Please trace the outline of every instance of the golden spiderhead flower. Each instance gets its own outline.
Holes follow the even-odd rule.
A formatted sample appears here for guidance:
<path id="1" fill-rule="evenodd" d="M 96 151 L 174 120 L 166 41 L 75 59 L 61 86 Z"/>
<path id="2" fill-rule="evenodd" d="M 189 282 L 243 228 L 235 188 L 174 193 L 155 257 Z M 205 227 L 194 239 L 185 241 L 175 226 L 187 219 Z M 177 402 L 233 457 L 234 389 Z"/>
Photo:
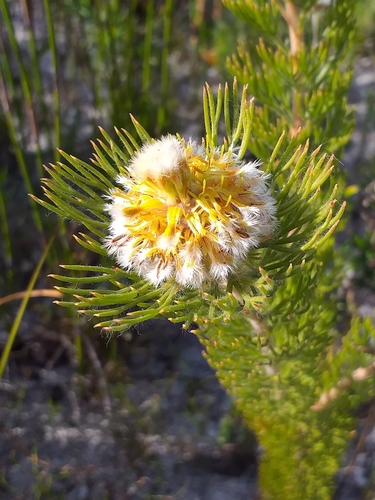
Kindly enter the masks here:
<path id="1" fill-rule="evenodd" d="M 258 162 L 241 162 L 233 150 L 216 149 L 212 151 L 191 141 L 187 142 L 175 136 L 167 136 L 143 146 L 130 162 L 128 175 L 120 175 L 117 180 L 123 188 L 115 188 L 110 194 L 111 203 L 106 206 L 111 218 L 110 233 L 106 243 L 109 253 L 115 255 L 119 265 L 127 270 L 133 270 L 156 286 L 173 276 L 180 285 L 196 288 L 209 281 L 225 282 L 229 274 L 233 272 L 251 248 L 258 246 L 262 239 L 270 235 L 275 225 L 276 206 L 267 184 L 267 176 L 257 168 Z"/>

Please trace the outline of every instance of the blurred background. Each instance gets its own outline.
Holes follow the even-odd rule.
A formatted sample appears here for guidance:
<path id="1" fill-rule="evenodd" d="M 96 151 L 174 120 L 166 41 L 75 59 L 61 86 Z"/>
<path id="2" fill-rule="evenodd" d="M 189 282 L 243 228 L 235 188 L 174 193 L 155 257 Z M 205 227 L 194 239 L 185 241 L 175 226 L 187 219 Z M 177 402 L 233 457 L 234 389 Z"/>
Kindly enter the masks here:
<path id="1" fill-rule="evenodd" d="M 114 126 L 133 132 L 129 112 L 155 137 L 170 132 L 200 140 L 203 133 L 201 94 L 205 80 L 213 87 L 233 78 L 226 69 L 225 58 L 234 52 L 238 40 L 251 36 L 247 27 L 226 10 L 219 0 L 189 0 L 181 3 L 167 0 L 0 0 L 0 348 L 4 372 L 0 385 L 0 499 L 135 499 L 238 500 L 255 498 L 257 444 L 207 364 L 195 336 L 166 321 L 144 324 L 110 340 L 92 329 L 92 323 L 72 312 L 52 304 L 59 296 L 48 273 L 59 273 L 59 263 L 97 264 L 99 258 L 76 244 L 72 235 L 79 230 L 76 224 L 59 220 L 30 199 L 29 193 L 42 196 L 39 179 L 45 175 L 43 165 L 60 161 L 59 148 L 88 161 L 92 152 L 90 141 L 99 137 L 98 125 L 111 134 Z M 338 237 L 345 256 L 345 279 L 341 291 L 344 307 L 355 308 L 362 314 L 373 315 L 375 259 L 375 94 L 375 1 L 357 0 L 358 27 L 355 48 L 354 78 L 349 98 L 357 111 L 357 127 L 342 159 L 351 188 L 348 229 Z M 340 498 L 370 498 L 375 484 L 371 467 L 374 451 L 364 450 L 357 483 L 355 478 Z M 362 476 L 366 491 L 359 485 Z"/>

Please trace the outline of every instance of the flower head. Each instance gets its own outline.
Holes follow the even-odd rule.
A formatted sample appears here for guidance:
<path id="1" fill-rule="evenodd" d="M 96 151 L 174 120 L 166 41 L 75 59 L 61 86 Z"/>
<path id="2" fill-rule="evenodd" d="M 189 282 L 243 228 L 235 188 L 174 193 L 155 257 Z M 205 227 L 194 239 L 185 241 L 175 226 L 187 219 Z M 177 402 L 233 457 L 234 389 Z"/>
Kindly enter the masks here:
<path id="1" fill-rule="evenodd" d="M 274 228 L 276 207 L 267 184 L 267 176 L 257 168 L 259 164 L 240 161 L 233 150 L 209 150 L 191 141 L 187 142 L 175 136 L 167 136 L 143 146 L 130 162 L 128 175 L 120 175 L 117 179 L 122 188 L 116 188 L 110 193 L 111 201 L 106 207 L 112 219 L 106 244 L 110 253 L 115 255 L 120 266 L 126 269 L 133 270 L 156 285 L 172 277 L 183 286 L 198 288 L 205 282 L 214 281 L 224 282 L 241 262 L 249 250 L 259 245 L 260 241 L 271 233 Z"/>

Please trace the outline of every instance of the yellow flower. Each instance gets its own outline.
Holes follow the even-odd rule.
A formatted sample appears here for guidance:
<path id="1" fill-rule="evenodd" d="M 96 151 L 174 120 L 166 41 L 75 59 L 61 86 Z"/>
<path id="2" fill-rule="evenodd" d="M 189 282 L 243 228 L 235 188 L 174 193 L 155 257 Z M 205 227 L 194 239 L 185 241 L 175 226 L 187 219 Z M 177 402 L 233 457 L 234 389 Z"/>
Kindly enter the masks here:
<path id="1" fill-rule="evenodd" d="M 175 136 L 168 136 L 143 146 L 130 162 L 128 175 L 122 175 L 117 179 L 122 188 L 116 188 L 110 193 L 111 203 L 106 206 L 111 217 L 110 234 L 106 242 L 109 253 L 115 255 L 119 265 L 127 270 L 133 270 L 156 285 L 172 277 L 183 286 L 196 288 L 209 281 L 225 282 L 250 249 L 259 245 L 261 240 L 272 233 L 275 225 L 275 202 L 266 183 L 268 177 L 256 167 L 260 165 L 255 162 L 246 163 L 237 159 L 236 152 L 217 149 L 212 151 L 191 141 L 187 142 Z"/>

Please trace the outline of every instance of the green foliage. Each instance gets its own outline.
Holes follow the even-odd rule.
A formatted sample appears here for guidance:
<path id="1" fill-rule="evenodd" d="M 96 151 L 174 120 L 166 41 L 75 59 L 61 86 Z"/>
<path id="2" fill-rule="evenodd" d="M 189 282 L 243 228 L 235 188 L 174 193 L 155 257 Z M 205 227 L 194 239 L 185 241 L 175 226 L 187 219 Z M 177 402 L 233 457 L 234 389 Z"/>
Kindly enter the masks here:
<path id="1" fill-rule="evenodd" d="M 361 42 L 367 40 L 367 45 L 369 41 L 373 47 L 374 40 L 374 34 L 375 4 L 374 0 L 358 0 L 356 3 L 358 24 L 357 37 Z"/>
<path id="2" fill-rule="evenodd" d="M 267 294 L 257 315 L 249 310 L 249 316 L 228 312 L 226 327 L 214 320 L 199 324 L 207 333 L 201 338 L 207 348 L 207 356 L 222 382 L 234 395 L 249 425 L 256 430 L 259 441 L 264 448 L 260 469 L 260 484 L 266 499 L 331 498 L 334 476 L 354 423 L 351 410 L 374 394 L 373 381 L 368 380 L 374 373 L 371 334 L 373 327 L 370 319 L 356 320 L 343 338 L 339 352 L 335 348 L 338 334 L 333 329 L 337 321 L 337 305 L 328 295 L 339 282 L 339 261 L 333 249 L 332 231 L 328 231 L 311 259 L 289 278 L 282 274 L 276 294 Z M 250 149 L 266 162 L 282 130 L 298 142 L 308 136 L 314 145 L 322 144 L 331 152 L 339 150 L 349 138 L 353 123 L 345 101 L 351 73 L 346 68 L 353 35 L 353 2 L 332 2 L 328 8 L 314 9 L 314 3 L 277 2 L 225 0 L 224 4 L 259 33 L 260 38 L 250 37 L 228 61 L 229 68 L 256 98 L 253 127 L 257 132 L 250 141 Z M 283 240 L 282 233 L 293 239 L 304 231 L 294 231 L 292 222 L 283 227 L 283 211 L 279 207 L 280 231 L 278 240 L 270 242 L 270 250 Z M 294 222 L 304 220 L 299 212 L 307 185 L 294 166 L 294 175 L 298 177 L 300 190 L 294 206 L 296 211 Z M 289 179 L 284 176 L 278 184 L 290 193 Z M 316 195 L 317 204 L 323 206 L 324 186 Z M 342 176 L 337 175 L 338 195 L 343 191 Z M 286 255 L 286 263 L 292 256 Z M 350 398 L 346 391 L 350 386 Z"/>
<path id="3" fill-rule="evenodd" d="M 341 414 L 340 409 L 312 412 L 309 407 L 314 403 L 316 387 L 316 356 L 323 346 L 327 347 L 330 339 L 322 332 L 332 325 L 332 317 L 322 308 L 322 296 L 316 295 L 315 303 L 303 319 L 292 317 L 278 328 L 273 323 L 271 332 L 274 337 L 270 339 L 267 321 L 260 323 L 256 317 L 239 315 L 229 321 L 230 327 L 207 325 L 210 337 L 205 341 L 208 359 L 217 367 L 219 378 L 226 387 L 230 387 L 239 407 L 250 426 L 254 429 L 263 449 L 260 482 L 265 498 L 287 499 L 314 498 L 328 498 L 337 466 L 336 455 L 344 450 L 353 423 L 347 413 Z M 316 309 L 322 310 L 322 316 L 316 326 L 310 323 L 301 328 L 302 321 L 313 321 Z M 253 332 L 249 331 L 249 322 L 258 326 Z M 279 345 L 275 349 L 273 339 L 280 337 Z M 307 341 L 315 335 L 314 342 Z"/>
<path id="4" fill-rule="evenodd" d="M 265 160 L 270 153 L 277 137 L 284 130 L 293 135 L 298 128 L 302 127 L 301 140 L 309 138 L 313 147 L 323 144 L 328 151 L 333 152 L 342 147 L 349 139 L 353 124 L 352 114 L 348 108 L 346 95 L 350 81 L 351 73 L 343 70 L 348 64 L 348 53 L 351 48 L 354 35 L 354 2 L 337 1 L 322 9 L 314 8 L 315 2 L 300 2 L 304 6 L 297 8 L 296 3 L 261 0 L 249 3 L 244 0 L 224 0 L 224 4 L 236 15 L 248 23 L 259 36 L 250 37 L 239 45 L 237 53 L 228 58 L 228 67 L 241 83 L 247 84 L 251 94 L 265 106 L 259 106 L 256 110 L 254 124 L 260 131 L 251 144 L 252 151 L 259 157 Z"/>

